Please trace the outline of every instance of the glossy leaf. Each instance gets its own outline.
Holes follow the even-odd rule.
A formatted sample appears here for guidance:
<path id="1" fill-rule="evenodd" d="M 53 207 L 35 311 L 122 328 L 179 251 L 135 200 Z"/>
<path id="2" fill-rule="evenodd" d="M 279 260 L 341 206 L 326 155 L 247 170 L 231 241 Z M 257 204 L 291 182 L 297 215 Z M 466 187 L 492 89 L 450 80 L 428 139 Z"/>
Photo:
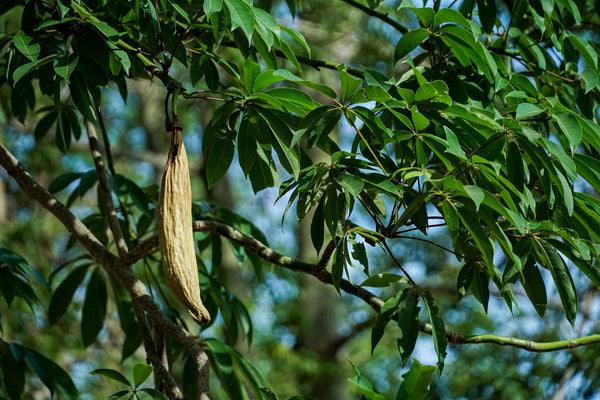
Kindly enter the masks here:
<path id="1" fill-rule="evenodd" d="M 81 332 L 84 347 L 87 347 L 95 341 L 98 334 L 104 325 L 106 316 L 107 298 L 107 291 L 106 284 L 103 273 L 100 269 L 96 269 L 92 274 L 87 286 L 86 295 L 82 309 L 81 324 Z"/>

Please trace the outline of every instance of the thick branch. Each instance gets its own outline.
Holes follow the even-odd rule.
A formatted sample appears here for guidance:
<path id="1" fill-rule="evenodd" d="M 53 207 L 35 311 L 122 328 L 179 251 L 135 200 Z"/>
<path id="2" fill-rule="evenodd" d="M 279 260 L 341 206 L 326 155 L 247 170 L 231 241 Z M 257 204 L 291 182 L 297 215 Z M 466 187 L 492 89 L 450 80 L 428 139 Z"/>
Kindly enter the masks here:
<path id="1" fill-rule="evenodd" d="M 95 127 L 92 122 L 85 120 L 85 126 L 88 136 L 88 140 L 90 149 L 97 172 L 100 193 L 106 209 L 109 227 L 112 233 L 119 255 L 122 257 L 126 255 L 128 251 L 127 245 L 123 236 L 112 199 L 112 196 L 104 163 L 99 144 L 98 138 Z"/>
<path id="2" fill-rule="evenodd" d="M 311 264 L 299 261 L 291 257 L 285 256 L 268 247 L 259 241 L 242 233 L 227 225 L 214 221 L 194 221 L 194 231 L 210 232 L 218 234 L 240 245 L 250 252 L 275 265 L 298 272 L 303 272 L 315 276 L 324 283 L 332 284 L 331 274 L 324 268 L 325 264 L 321 260 L 315 264 Z M 546 352 L 567 349 L 596 343 L 600 343 L 600 334 L 587 336 L 568 340 L 549 342 L 537 342 L 526 339 L 493 335 L 477 335 L 467 336 L 446 330 L 446 335 L 449 342 L 456 345 L 484 343 L 492 343 L 497 345 L 514 347 L 533 352 Z M 370 306 L 374 311 L 379 312 L 385 302 L 369 291 L 346 280 L 341 280 L 340 287 L 344 292 L 361 299 Z M 157 237 L 151 237 L 145 241 L 129 255 L 134 257 L 128 258 L 127 262 L 133 263 L 145 256 L 143 249 L 148 252 L 158 245 Z M 432 334 L 432 328 L 430 324 L 421 322 L 419 329 L 422 333 Z M 331 257 L 330 251 L 325 251 L 323 257 Z"/>
<path id="3" fill-rule="evenodd" d="M 9 175 L 14 178 L 24 192 L 55 216 L 84 247 L 95 260 L 99 264 L 116 278 L 119 282 L 129 293 L 135 306 L 141 306 L 154 325 L 179 342 L 188 350 L 196 362 L 201 380 L 201 394 L 203 400 L 208 399 L 208 359 L 199 342 L 194 336 L 167 318 L 158 305 L 148 293 L 144 284 L 138 279 L 130 268 L 125 268 L 122 261 L 116 256 L 105 248 L 83 223 L 72 214 L 69 209 L 60 202 L 36 181 L 24 168 L 7 148 L 0 144 L 0 165 L 5 168 Z M 150 349 L 148 356 L 158 374 L 164 381 L 166 386 L 172 389 L 173 398 L 182 399 L 179 389 L 156 353 Z M 144 333 L 144 319 L 139 317 L 143 335 Z M 145 335 L 144 340 L 152 343 L 152 338 Z"/>

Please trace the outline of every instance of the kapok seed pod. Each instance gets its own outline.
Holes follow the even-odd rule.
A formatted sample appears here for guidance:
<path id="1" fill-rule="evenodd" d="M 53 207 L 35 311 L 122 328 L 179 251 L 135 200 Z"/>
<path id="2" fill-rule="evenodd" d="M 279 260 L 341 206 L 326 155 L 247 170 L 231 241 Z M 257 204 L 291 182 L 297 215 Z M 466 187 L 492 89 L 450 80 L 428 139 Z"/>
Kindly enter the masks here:
<path id="1" fill-rule="evenodd" d="M 191 187 L 187 157 L 182 137 L 182 128 L 176 124 L 171 133 L 171 142 L 169 156 L 163 174 L 159 202 L 158 225 L 158 235 L 164 273 L 169 286 L 177 298 L 186 308 L 196 322 L 201 325 L 207 324 L 210 320 L 210 314 L 203 305 L 201 300 L 194 241 L 193 236 L 192 203 Z"/>

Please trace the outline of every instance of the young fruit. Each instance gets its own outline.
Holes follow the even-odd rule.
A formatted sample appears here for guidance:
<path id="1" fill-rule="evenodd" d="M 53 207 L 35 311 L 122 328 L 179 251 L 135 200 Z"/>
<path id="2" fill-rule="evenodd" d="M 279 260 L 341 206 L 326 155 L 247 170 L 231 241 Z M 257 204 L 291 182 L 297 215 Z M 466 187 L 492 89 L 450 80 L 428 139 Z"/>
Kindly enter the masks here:
<path id="1" fill-rule="evenodd" d="M 210 320 L 210 316 L 201 300 L 194 241 L 193 237 L 192 204 L 191 188 L 188 163 L 180 126 L 176 123 L 171 133 L 171 142 L 169 156 L 163 174 L 159 202 L 158 225 L 158 236 L 164 272 L 168 284 L 177 298 L 186 308 L 196 322 L 201 325 L 207 324 Z"/>

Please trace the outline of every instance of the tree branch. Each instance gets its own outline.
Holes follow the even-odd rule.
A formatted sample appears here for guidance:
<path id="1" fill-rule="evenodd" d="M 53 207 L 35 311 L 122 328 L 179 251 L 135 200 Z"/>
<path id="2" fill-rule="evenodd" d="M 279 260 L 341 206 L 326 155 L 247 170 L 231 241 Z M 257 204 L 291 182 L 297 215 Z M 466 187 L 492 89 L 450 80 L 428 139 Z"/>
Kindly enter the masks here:
<path id="1" fill-rule="evenodd" d="M 98 178 L 100 194 L 106 208 L 108 223 L 120 257 L 126 256 L 128 248 L 121 230 L 115 209 L 104 163 L 99 144 L 97 133 L 95 127 L 92 122 L 85 120 L 84 123 L 88 136 L 89 147 L 91 152 L 96 169 Z"/>
<path id="2" fill-rule="evenodd" d="M 323 268 L 322 260 L 331 255 L 326 250 L 321 261 L 314 264 L 309 264 L 281 254 L 263 244 L 259 241 L 238 231 L 230 226 L 214 221 L 195 221 L 193 225 L 195 231 L 216 233 L 232 241 L 245 248 L 245 250 L 273 264 L 293 271 L 306 273 L 314 276 L 325 284 L 332 284 L 331 274 Z M 550 342 L 540 342 L 519 338 L 494 335 L 474 335 L 468 336 L 450 331 L 446 331 L 448 342 L 457 345 L 488 343 L 492 343 L 497 345 L 514 347 L 533 352 L 547 352 L 573 348 L 596 343 L 600 343 L 600 334 L 592 335 L 573 339 Z M 353 284 L 344 278 L 340 283 L 340 287 L 344 292 L 361 299 L 371 307 L 374 311 L 379 312 L 384 304 L 383 300 L 364 288 Z M 127 261 L 132 263 L 142 258 L 158 244 L 157 236 L 153 236 L 145 241 L 130 253 Z M 432 329 L 430 324 L 421 322 L 419 328 L 421 332 L 431 335 Z"/>
<path id="3" fill-rule="evenodd" d="M 407 33 L 410 30 L 398 22 L 392 19 L 386 14 L 381 13 L 374 10 L 362 4 L 361 4 L 354 0 L 341 0 L 344 2 L 364 12 L 369 15 L 379 19 L 393 27 L 397 30 L 403 34 Z"/>
<path id="4" fill-rule="evenodd" d="M 183 345 L 190 353 L 196 362 L 198 368 L 199 386 L 202 400 L 208 400 L 208 359 L 197 338 L 170 320 L 148 293 L 144 284 L 138 279 L 130 268 L 125 268 L 124 262 L 104 247 L 89 229 L 77 218 L 72 214 L 70 210 L 43 187 L 30 175 L 11 152 L 0 143 L 0 164 L 19 185 L 23 191 L 56 217 L 100 265 L 116 278 L 119 282 L 130 294 L 134 307 L 141 307 L 142 314 L 144 310 L 147 316 L 157 327 Z M 165 386 L 171 388 L 174 399 L 182 399 L 184 396 L 177 396 L 178 388 L 157 354 L 151 347 L 146 348 L 148 359 L 152 362 L 157 373 L 164 380 Z M 144 335 L 144 319 L 139 316 L 141 330 Z M 145 335 L 144 342 L 153 342 L 153 337 Z"/>

